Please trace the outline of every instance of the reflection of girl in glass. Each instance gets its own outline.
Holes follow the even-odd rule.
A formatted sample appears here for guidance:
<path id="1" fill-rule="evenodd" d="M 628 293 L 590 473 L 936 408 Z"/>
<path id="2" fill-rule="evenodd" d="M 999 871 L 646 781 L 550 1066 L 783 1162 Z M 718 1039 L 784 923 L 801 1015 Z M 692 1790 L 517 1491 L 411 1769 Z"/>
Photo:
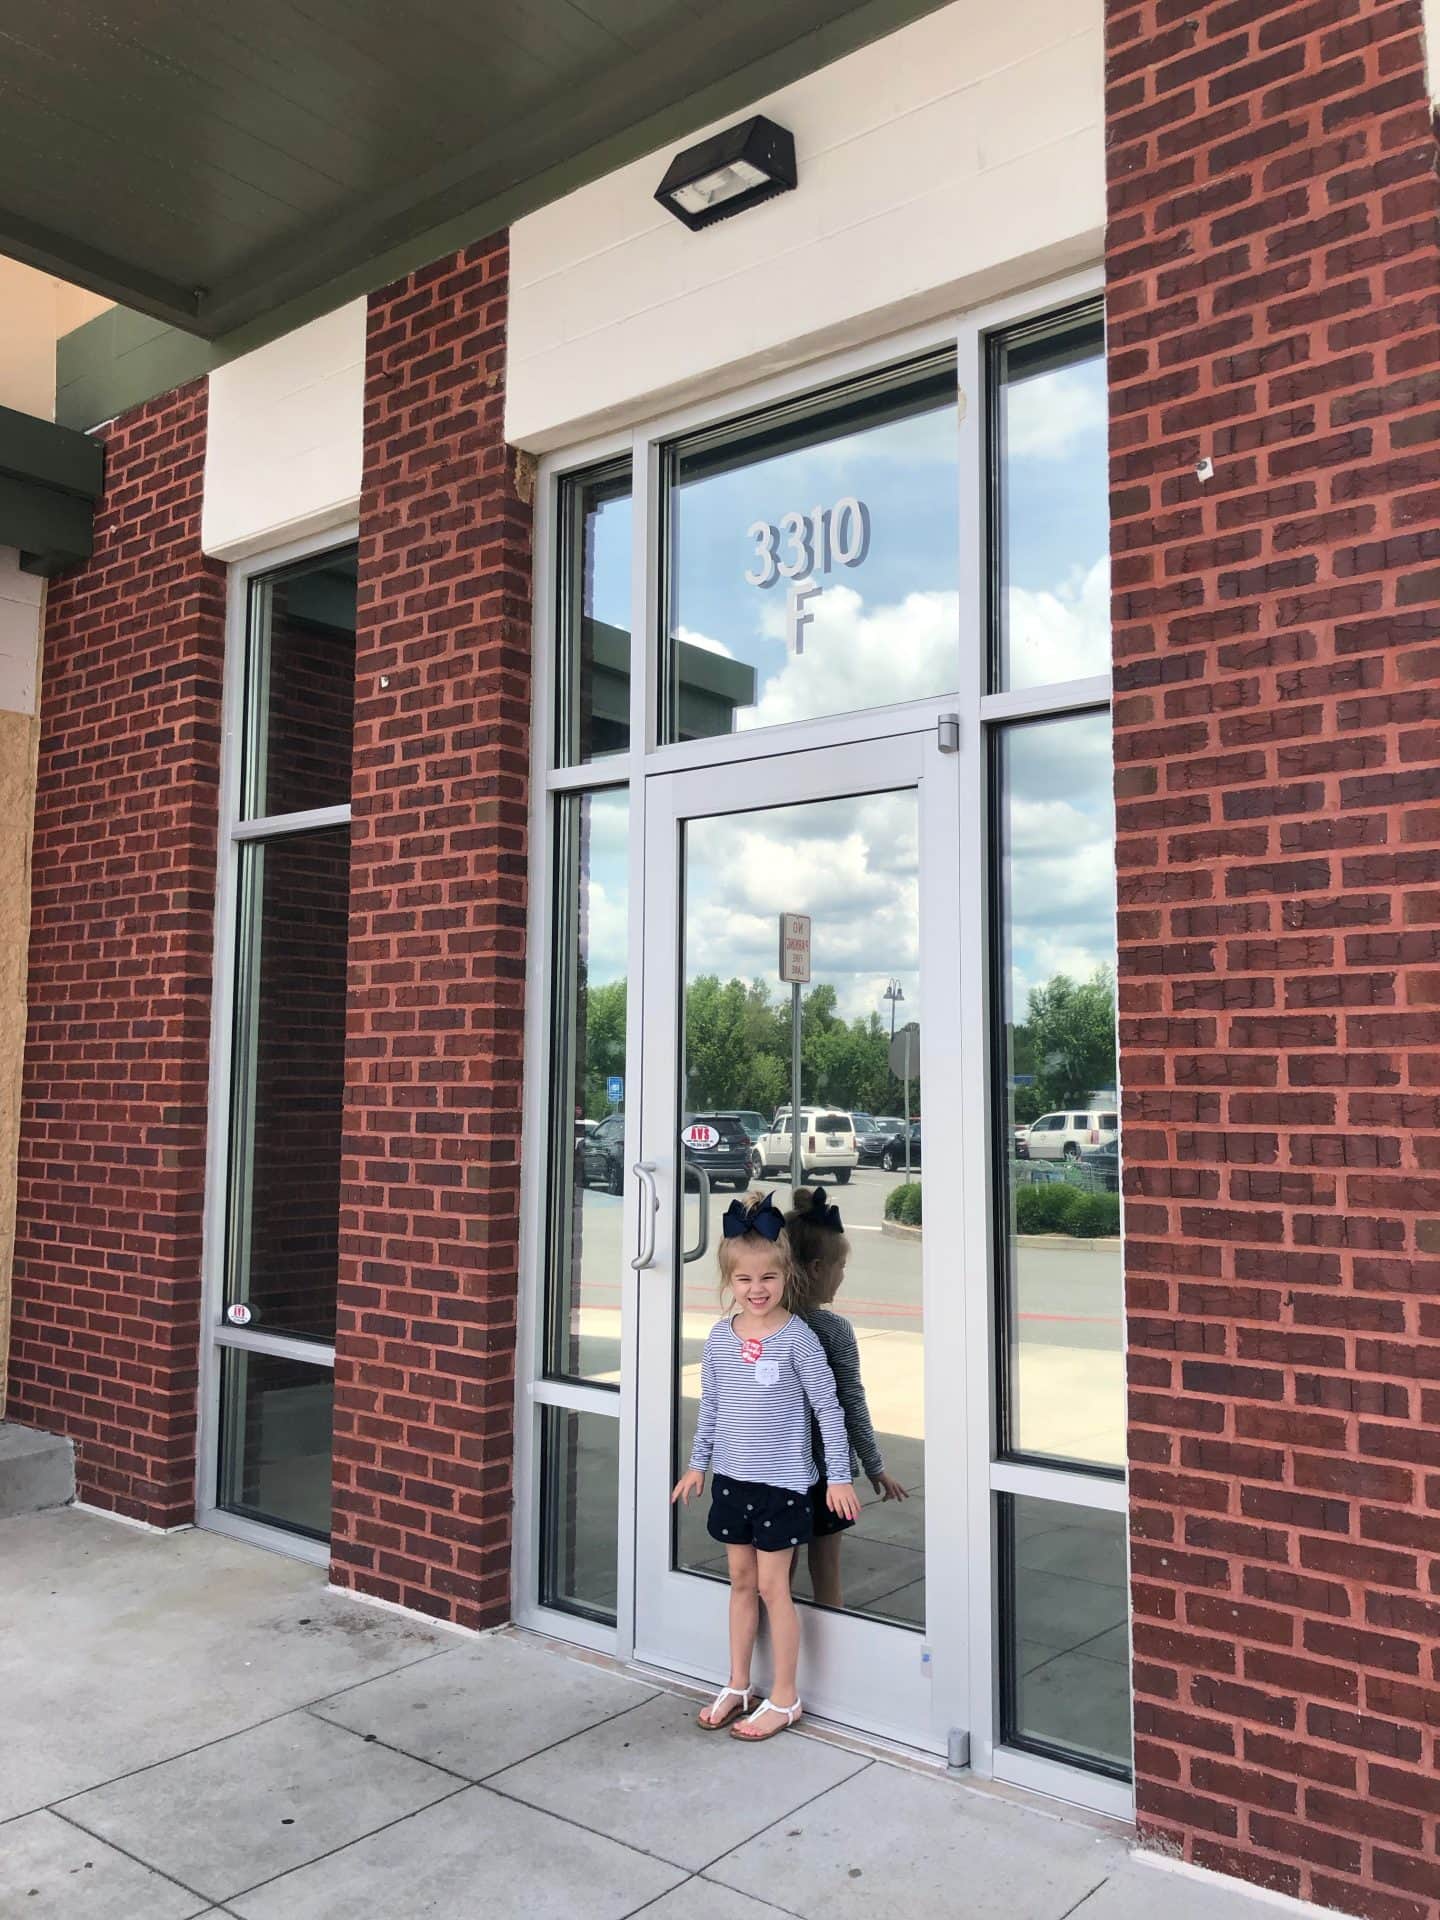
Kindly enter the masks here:
<path id="1" fill-rule="evenodd" d="M 747 1195 L 727 1208 L 718 1255 L 723 1283 L 738 1310 L 717 1322 L 707 1338 L 701 1365 L 701 1403 L 690 1467 L 677 1484 L 671 1499 L 686 1502 L 703 1492 L 705 1469 L 715 1464 L 708 1533 L 726 1548 L 730 1584 L 730 1682 L 698 1716 L 701 1727 L 717 1731 L 743 1713 L 732 1734 L 751 1741 L 771 1738 L 799 1720 L 802 1708 L 796 1687 L 800 1624 L 789 1586 L 794 1552 L 811 1537 L 812 1489 L 819 1485 L 812 1443 L 812 1418 L 819 1424 L 829 1482 L 817 1501 L 820 1508 L 851 1519 L 858 1513 L 844 1423 L 831 1372 L 818 1338 L 791 1309 L 794 1269 L 782 1215 L 769 1196 Z M 769 1624 L 774 1670 L 770 1692 L 752 1712 L 751 1664 L 762 1599 Z"/>
<path id="2" fill-rule="evenodd" d="M 873 1428 L 860 1371 L 858 1343 L 850 1322 L 830 1307 L 842 1283 L 851 1248 L 837 1206 L 827 1202 L 822 1189 L 796 1189 L 793 1208 L 785 1217 L 786 1232 L 799 1276 L 798 1310 L 818 1337 L 834 1375 L 849 1444 L 877 1494 L 887 1501 L 907 1499 L 907 1490 L 887 1472 Z M 854 1522 L 813 1501 L 813 1534 L 808 1549 L 812 1594 L 816 1603 L 838 1608 L 843 1605 L 840 1571 L 840 1535 Z"/>

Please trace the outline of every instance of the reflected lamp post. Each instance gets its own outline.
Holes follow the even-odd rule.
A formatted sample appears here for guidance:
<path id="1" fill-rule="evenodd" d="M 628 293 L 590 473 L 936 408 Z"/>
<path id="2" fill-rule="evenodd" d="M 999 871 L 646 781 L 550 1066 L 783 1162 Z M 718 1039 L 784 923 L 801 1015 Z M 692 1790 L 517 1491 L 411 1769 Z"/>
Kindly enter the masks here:
<path id="1" fill-rule="evenodd" d="M 891 1022 L 890 1037 L 893 1042 L 896 1029 L 896 1012 L 899 1003 L 903 1002 L 904 996 L 899 978 L 891 977 L 882 998 L 891 1004 Z"/>

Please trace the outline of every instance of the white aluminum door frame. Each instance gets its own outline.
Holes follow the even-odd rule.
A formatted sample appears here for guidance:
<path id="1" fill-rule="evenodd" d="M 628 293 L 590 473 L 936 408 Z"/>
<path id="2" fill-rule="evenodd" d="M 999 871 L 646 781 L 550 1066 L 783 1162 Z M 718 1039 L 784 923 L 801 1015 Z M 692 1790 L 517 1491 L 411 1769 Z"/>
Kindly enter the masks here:
<path id="1" fill-rule="evenodd" d="M 655 1666 L 723 1681 L 727 1643 L 725 1583 L 670 1568 L 675 1306 L 678 1049 L 681 1043 L 682 831 L 685 820 L 910 788 L 918 794 L 920 859 L 920 972 L 925 995 L 921 1048 L 932 1088 L 956 1084 L 962 1040 L 959 991 L 959 755 L 940 751 L 935 721 L 954 703 L 936 701 L 926 730 L 749 762 L 742 782 L 701 769 L 649 776 L 645 804 L 646 953 L 643 986 L 645 1045 L 641 1094 L 641 1159 L 653 1165 L 659 1196 L 653 1263 L 640 1275 L 634 1657 Z M 801 1693 L 817 1716 L 941 1754 L 953 1729 L 969 1729 L 969 1529 L 964 1395 L 954 1389 L 966 1374 L 964 1289 L 956 1280 L 963 1223 L 959 1178 L 929 1183 L 923 1256 L 927 1633 L 827 1610 L 805 1608 Z M 934 1103 L 926 1143 L 930 1163 L 959 1168 L 965 1152 L 960 1101 Z M 954 1462 L 942 1479 L 935 1463 Z"/>

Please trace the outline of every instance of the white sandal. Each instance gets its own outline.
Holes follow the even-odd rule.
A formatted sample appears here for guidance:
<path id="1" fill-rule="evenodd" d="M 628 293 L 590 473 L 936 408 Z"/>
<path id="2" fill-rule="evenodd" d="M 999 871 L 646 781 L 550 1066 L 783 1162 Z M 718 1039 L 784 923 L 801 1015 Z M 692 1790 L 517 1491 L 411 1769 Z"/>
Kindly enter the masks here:
<path id="1" fill-rule="evenodd" d="M 730 1726 L 737 1716 L 746 1713 L 754 1696 L 754 1690 L 751 1686 L 743 1689 L 726 1686 L 719 1693 L 705 1711 L 712 1715 L 730 1698 L 740 1700 L 740 1707 L 719 1720 L 697 1716 L 697 1723 L 703 1730 L 718 1731 Z"/>
<path id="2" fill-rule="evenodd" d="M 767 1697 L 754 1711 L 744 1716 L 745 1724 L 754 1725 L 767 1711 L 786 1716 L 784 1725 L 775 1727 L 768 1733 L 745 1734 L 739 1731 L 739 1727 L 731 1726 L 731 1737 L 753 1744 L 762 1743 L 793 1727 L 802 1714 L 803 1706 L 799 1698 L 790 1706 L 777 1705 Z"/>

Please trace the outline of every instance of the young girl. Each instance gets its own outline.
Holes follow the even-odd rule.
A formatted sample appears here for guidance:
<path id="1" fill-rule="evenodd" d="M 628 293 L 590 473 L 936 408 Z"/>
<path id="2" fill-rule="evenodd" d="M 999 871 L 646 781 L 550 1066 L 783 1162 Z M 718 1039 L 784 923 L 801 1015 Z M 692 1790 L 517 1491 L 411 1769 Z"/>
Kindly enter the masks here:
<path id="1" fill-rule="evenodd" d="M 844 1416 L 849 1448 L 884 1501 L 907 1499 L 906 1489 L 888 1473 L 873 1428 L 861 1375 L 857 1340 L 849 1320 L 829 1309 L 842 1283 L 851 1248 L 838 1210 L 818 1188 L 795 1190 L 793 1208 L 785 1217 L 786 1232 L 798 1278 L 797 1309 L 817 1336 L 831 1368 Z M 813 1533 L 807 1553 L 814 1602 L 839 1609 L 844 1604 L 840 1575 L 840 1535 L 853 1521 L 813 1502 Z"/>
<path id="2" fill-rule="evenodd" d="M 699 1419 L 689 1468 L 674 1488 L 671 1504 L 700 1495 L 713 1457 L 715 1476 L 707 1531 L 726 1547 L 731 1591 L 729 1612 L 730 1682 L 698 1717 L 700 1726 L 715 1731 L 744 1716 L 731 1730 L 733 1737 L 764 1741 L 794 1725 L 803 1711 L 796 1686 L 800 1623 L 789 1588 L 793 1552 L 812 1537 L 811 1489 L 818 1479 L 811 1443 L 811 1413 L 823 1438 L 828 1485 L 824 1503 L 828 1511 L 852 1520 L 858 1513 L 843 1419 L 833 1377 L 817 1336 L 791 1310 L 793 1267 L 783 1219 L 770 1194 L 732 1201 L 725 1215 L 718 1254 L 723 1290 L 728 1286 L 738 1310 L 717 1322 L 704 1345 Z M 762 1599 L 770 1626 L 774 1670 L 770 1694 L 752 1711 L 751 1663 Z"/>

